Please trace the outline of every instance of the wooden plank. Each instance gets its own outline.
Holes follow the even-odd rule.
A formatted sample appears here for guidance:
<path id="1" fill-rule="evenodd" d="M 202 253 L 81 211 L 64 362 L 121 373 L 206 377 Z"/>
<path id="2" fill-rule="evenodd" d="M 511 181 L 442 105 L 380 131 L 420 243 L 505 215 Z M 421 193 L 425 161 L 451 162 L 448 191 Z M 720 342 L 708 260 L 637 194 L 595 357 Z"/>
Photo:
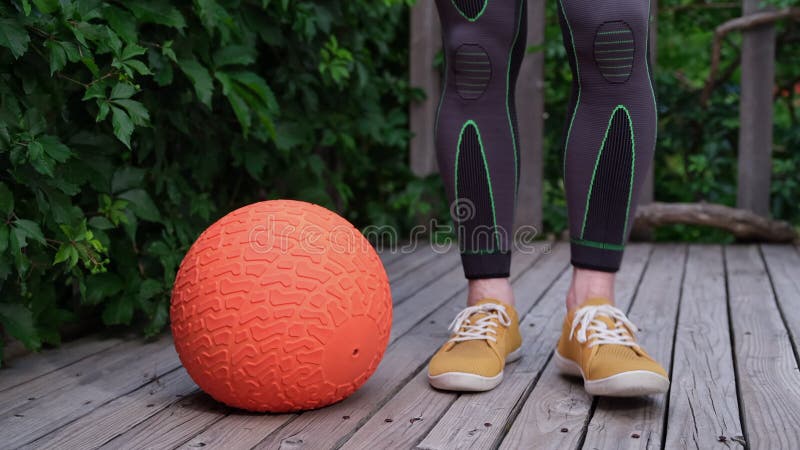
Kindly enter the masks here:
<path id="1" fill-rule="evenodd" d="M 227 450 L 249 450 L 266 436 L 274 431 L 296 416 L 295 414 L 250 414 L 238 411 L 234 411 L 223 420 L 218 421 L 196 436 L 178 448 L 188 450 L 204 447 L 211 448 L 219 448 Z"/>
<path id="2" fill-rule="evenodd" d="M 392 266 L 391 270 L 388 272 L 390 283 L 395 283 L 410 273 L 421 267 L 423 267 L 435 258 L 442 255 L 438 252 L 435 252 L 428 242 L 420 242 L 409 256 L 405 257 Z"/>
<path id="3" fill-rule="evenodd" d="M 800 254 L 794 246 L 789 245 L 763 244 L 761 248 L 776 297 L 778 301 L 783 319 L 787 327 L 796 351 L 800 348 L 800 309 L 797 304 L 800 300 Z"/>
<path id="4" fill-rule="evenodd" d="M 0 369 L 0 392 L 17 386 L 70 365 L 87 357 L 109 349 L 123 342 L 118 338 L 103 338 L 96 335 L 92 335 L 87 337 L 64 343 L 58 348 L 45 350 L 39 353 L 29 354 L 19 358 L 8 361 L 8 365 Z"/>
<path id="5" fill-rule="evenodd" d="M 562 376 L 550 360 L 545 360 L 546 366 L 540 378 L 527 398 L 524 403 L 499 448 L 505 449 L 528 448 L 576 448 L 581 438 L 591 410 L 592 398 L 585 391 L 581 383 L 572 378 Z M 623 310 L 628 310 L 633 298 L 636 294 L 644 271 L 652 254 L 652 247 L 647 244 L 632 244 L 628 247 L 617 282 L 615 304 Z M 547 352 L 543 357 L 550 357 L 561 331 L 561 320 L 550 320 L 542 325 L 548 330 L 552 343 L 543 347 Z M 541 309 L 546 313 L 547 309 Z"/>
<path id="6" fill-rule="evenodd" d="M 689 249 L 680 310 L 676 334 L 665 448 L 687 448 L 704 449 L 719 446 L 722 439 L 734 446 L 743 441 L 743 437 L 737 400 L 726 298 L 725 279 L 721 248 L 717 246 L 702 246 L 692 245 Z"/>
<path id="7" fill-rule="evenodd" d="M 460 255 L 455 248 L 445 253 L 440 254 L 423 264 L 419 264 L 414 270 L 400 280 L 396 281 L 390 282 L 393 301 L 395 308 L 404 301 L 411 297 L 417 292 L 434 282 L 457 266 L 460 267 Z"/>
<path id="8" fill-rule="evenodd" d="M 434 1 L 419 1 L 410 10 L 410 25 L 409 82 L 411 86 L 423 89 L 427 95 L 423 101 L 411 103 L 409 107 L 409 119 L 412 136 L 410 144 L 410 166 L 413 173 L 419 176 L 426 176 L 436 172 L 437 168 L 436 154 L 434 138 L 436 117 L 441 89 L 441 76 L 434 66 L 434 59 L 441 46 L 441 31 Z"/>
<path id="9" fill-rule="evenodd" d="M 385 264 L 385 268 L 391 280 L 396 274 L 395 266 L 402 260 L 411 257 L 419 256 L 420 252 L 425 251 L 429 248 L 426 242 L 419 242 L 414 244 L 409 244 L 399 245 L 391 252 L 398 256 Z"/>
<path id="10" fill-rule="evenodd" d="M 103 445 L 101 449 L 164 449 L 178 447 L 217 421 L 227 413 L 228 409 L 204 393 L 197 393 L 183 399 L 140 423 L 127 432 L 116 437 Z"/>
<path id="11" fill-rule="evenodd" d="M 162 348 L 171 347 L 171 340 L 163 338 L 157 341 L 143 345 L 139 339 L 125 342 L 113 348 L 113 351 L 96 353 L 58 371 L 54 371 L 4 392 L 0 397 L 0 419 L 20 408 L 25 408 L 48 401 L 45 397 L 69 390 L 80 384 L 89 384 L 123 364 L 137 361 Z M 153 367 L 143 369 L 150 369 L 152 374 Z M 4 430 L 0 430 L 0 436 Z"/>
<path id="12" fill-rule="evenodd" d="M 730 246 L 725 248 L 730 313 L 734 340 L 734 353 L 740 400 L 747 446 L 752 449 L 795 448 L 800 440 L 800 429 L 797 425 L 800 421 L 800 373 L 787 331 L 778 310 L 775 297 L 757 246 Z"/>
<path id="13" fill-rule="evenodd" d="M 740 117 L 738 160 L 738 183 L 737 204 L 739 208 L 751 210 L 767 217 L 770 213 L 771 163 L 771 156 L 773 144 L 773 89 L 775 77 L 775 42 L 776 32 L 773 23 L 742 31 Z M 761 0 L 743 0 L 743 15 L 759 12 Z"/>
<path id="14" fill-rule="evenodd" d="M 455 267 L 431 284 L 419 291 L 408 300 L 396 306 L 393 310 L 393 321 L 390 340 L 392 342 L 407 332 L 419 322 L 423 320 L 435 310 L 451 299 L 454 293 L 459 292 L 467 286 L 462 267 Z"/>
<path id="15" fill-rule="evenodd" d="M 199 389 L 182 367 L 169 373 L 148 383 L 136 390 L 107 403 L 85 415 L 23 447 L 32 449 L 97 448 L 183 398 Z"/>
<path id="16" fill-rule="evenodd" d="M 520 171 L 518 194 L 518 209 L 516 215 L 516 228 L 523 226 L 532 226 L 542 235 L 543 167 L 544 99 L 544 48 L 532 53 L 526 53 L 521 65 L 515 93 L 519 137 L 518 144 Z M 545 0 L 528 0 L 527 5 L 527 35 L 526 48 L 539 47 L 544 43 L 545 21 Z"/>
<path id="17" fill-rule="evenodd" d="M 374 414 L 372 418 L 352 436 L 343 447 L 349 449 L 369 448 L 378 438 L 387 446 L 393 448 L 409 448 L 414 446 L 436 423 L 439 418 L 459 396 L 454 393 L 435 390 L 430 387 L 427 380 L 427 371 L 423 369 L 416 377 Z M 558 247 L 540 263 L 516 280 L 514 288 L 518 295 L 517 309 L 523 317 L 549 288 L 560 273 L 564 273 L 568 263 L 568 246 L 564 245 Z M 490 392 L 476 397 L 470 405 L 482 409 L 485 404 L 492 404 L 492 408 L 496 408 Z M 447 339 L 446 332 L 442 332 L 440 343 Z M 506 372 L 514 369 L 519 364 L 511 364 Z M 526 348 L 531 345 L 531 340 L 526 337 Z M 386 422 L 385 418 L 391 418 L 392 422 Z M 482 429 L 485 421 L 479 421 Z M 475 430 L 464 431 L 474 434 Z"/>
<path id="18" fill-rule="evenodd" d="M 0 415 L 0 442 L 13 448 L 29 443 L 74 420 L 83 416 L 102 405 L 118 397 L 122 396 L 179 367 L 180 363 L 173 347 L 171 338 L 166 336 L 154 343 L 143 345 L 139 345 L 124 352 L 122 357 L 110 364 L 94 367 L 87 367 L 78 383 L 27 402 L 23 405 Z M 75 379 L 70 374 L 57 372 L 52 374 Z"/>
<path id="19" fill-rule="evenodd" d="M 565 310 L 565 301 L 573 271 L 564 271 L 555 284 L 522 320 L 521 327 L 526 352 L 519 362 L 508 367 L 501 385 L 489 392 L 478 394 L 464 394 L 459 397 L 420 444 L 419 448 L 429 449 L 460 448 L 496 448 L 522 404 L 521 400 L 527 396 L 552 353 L 559 336 Z M 632 297 L 635 285 L 640 277 L 650 252 L 649 246 L 639 245 L 632 247 L 627 255 L 625 269 L 619 276 L 621 297 Z M 569 262 L 567 251 L 563 258 L 565 265 Z M 526 286 L 521 290 L 532 289 L 534 285 Z M 532 280 L 535 285 L 542 283 L 537 280 Z"/>
<path id="20" fill-rule="evenodd" d="M 255 448 L 298 448 L 329 448 L 337 445 L 368 419 L 370 415 L 424 367 L 428 359 L 447 336 L 444 328 L 463 307 L 466 293 L 466 289 L 461 289 L 443 305 L 391 344 L 383 360 L 378 369 L 362 388 L 350 397 L 341 402 L 321 410 L 305 412 L 277 432 L 267 437 Z M 512 262 L 512 268 L 518 273 L 535 262 L 539 256 L 538 252 L 518 255 Z"/>
<path id="21" fill-rule="evenodd" d="M 677 313 L 680 301 L 682 279 L 685 268 L 686 247 L 682 245 L 666 245 L 655 248 L 646 272 L 629 313 L 631 320 L 643 330 L 639 341 L 652 357 L 669 369 L 671 359 Z M 625 448 L 655 448 L 661 445 L 666 412 L 667 394 L 642 398 L 620 399 L 600 398 L 587 429 L 586 441 L 601 449 Z"/>

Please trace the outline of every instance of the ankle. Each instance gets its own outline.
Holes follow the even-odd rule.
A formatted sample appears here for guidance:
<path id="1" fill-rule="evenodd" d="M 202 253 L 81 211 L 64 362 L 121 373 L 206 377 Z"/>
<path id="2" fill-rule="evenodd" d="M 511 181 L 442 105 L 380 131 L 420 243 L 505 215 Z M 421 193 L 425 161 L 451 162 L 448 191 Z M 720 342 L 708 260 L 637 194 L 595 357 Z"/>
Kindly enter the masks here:
<path id="1" fill-rule="evenodd" d="M 567 295 L 566 302 L 567 309 L 570 310 L 579 307 L 588 300 L 595 298 L 603 298 L 609 300 L 613 305 L 614 301 L 614 291 L 615 273 L 598 271 L 574 267 L 572 281 Z"/>
<path id="2" fill-rule="evenodd" d="M 482 299 L 491 298 L 513 306 L 515 304 L 514 293 L 508 278 L 491 278 L 487 279 L 475 279 L 469 280 L 468 291 L 468 297 L 467 302 L 468 306 L 472 306 Z"/>

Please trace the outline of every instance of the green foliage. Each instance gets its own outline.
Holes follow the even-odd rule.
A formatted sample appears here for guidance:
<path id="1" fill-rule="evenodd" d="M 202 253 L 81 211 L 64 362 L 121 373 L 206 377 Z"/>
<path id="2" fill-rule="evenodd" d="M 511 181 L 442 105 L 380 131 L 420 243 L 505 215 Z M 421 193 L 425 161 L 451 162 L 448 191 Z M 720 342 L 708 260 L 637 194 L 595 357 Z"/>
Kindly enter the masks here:
<path id="1" fill-rule="evenodd" d="M 102 2 L 98 0 L 16 0 L 0 4 L 0 196 L 0 323 L 7 333 L 35 349 L 46 343 L 57 343 L 59 326 L 69 321 L 98 317 L 105 325 L 139 324 L 148 335 L 159 332 L 168 321 L 168 294 L 181 258 L 200 231 L 232 209 L 257 200 L 283 197 L 303 199 L 333 208 L 358 225 L 383 224 L 407 229 L 418 215 L 429 210 L 433 182 L 414 178 L 407 169 L 407 104 L 413 92 L 405 78 L 407 33 L 405 0 L 385 0 L 380 2 L 233 0 Z"/>

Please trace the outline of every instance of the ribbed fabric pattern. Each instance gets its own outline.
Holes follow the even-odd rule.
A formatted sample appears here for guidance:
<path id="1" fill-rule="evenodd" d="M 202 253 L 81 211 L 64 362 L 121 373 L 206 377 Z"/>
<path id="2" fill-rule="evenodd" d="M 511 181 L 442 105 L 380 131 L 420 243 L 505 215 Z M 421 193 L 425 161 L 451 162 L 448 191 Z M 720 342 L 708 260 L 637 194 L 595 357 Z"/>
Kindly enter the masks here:
<path id="1" fill-rule="evenodd" d="M 470 279 L 505 277 L 509 275 L 515 204 L 519 174 L 519 155 L 514 95 L 517 76 L 525 50 L 526 37 L 525 0 L 482 1 L 468 0 L 435 0 L 442 27 L 442 42 L 445 59 L 442 94 L 435 124 L 437 160 L 460 239 L 461 256 L 465 276 Z M 479 139 L 483 140 L 484 154 L 480 153 Z M 458 198 L 470 201 L 458 203 Z"/>
<path id="2" fill-rule="evenodd" d="M 600 73 L 606 80 L 612 83 L 625 83 L 630 77 L 633 70 L 633 62 L 635 51 L 635 43 L 633 31 L 625 22 L 620 21 L 604 22 L 596 31 L 594 42 L 594 58 Z"/>
<path id="3" fill-rule="evenodd" d="M 481 13 L 484 8 L 485 4 L 488 0 L 452 0 L 454 4 L 460 11 L 463 15 L 471 19 L 477 18 Z"/>
<path id="4" fill-rule="evenodd" d="M 492 77 L 491 62 L 488 55 L 484 49 L 478 45 L 461 45 L 456 51 L 453 66 L 456 88 L 459 96 L 466 100 L 475 100 L 481 97 L 486 90 Z"/>
<path id="5" fill-rule="evenodd" d="M 457 184 L 458 198 L 467 200 L 456 214 L 459 227 L 459 240 L 463 251 L 467 253 L 497 251 L 494 235 L 494 222 L 492 214 L 492 207 L 486 168 L 481 151 L 481 143 L 478 130 L 474 125 L 470 124 L 463 128 L 459 150 Z"/>
<path id="6" fill-rule="evenodd" d="M 633 145 L 628 117 L 622 109 L 617 109 L 611 121 L 594 178 L 584 232 L 583 239 L 592 241 L 623 245 L 625 238 L 624 234 L 626 215 L 632 179 Z"/>

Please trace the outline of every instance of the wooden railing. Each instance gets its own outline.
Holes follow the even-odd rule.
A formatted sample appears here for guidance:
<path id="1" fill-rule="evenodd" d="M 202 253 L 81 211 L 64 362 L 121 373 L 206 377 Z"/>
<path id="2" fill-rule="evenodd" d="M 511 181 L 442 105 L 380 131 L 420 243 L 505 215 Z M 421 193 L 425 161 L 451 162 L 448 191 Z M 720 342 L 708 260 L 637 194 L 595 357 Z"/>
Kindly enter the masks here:
<path id="1" fill-rule="evenodd" d="M 738 160 L 738 186 L 737 207 L 765 216 L 769 216 L 771 173 L 773 88 L 774 84 L 775 32 L 774 23 L 770 22 L 743 28 L 739 147 Z M 413 134 L 410 151 L 410 166 L 415 174 L 424 176 L 436 172 L 436 162 L 433 129 L 438 101 L 441 92 L 440 73 L 434 68 L 434 59 L 441 48 L 440 28 L 434 0 L 418 0 L 410 15 L 410 81 L 412 86 L 422 88 L 427 94 L 427 99 L 410 106 L 410 128 Z M 541 227 L 542 213 L 542 190 L 544 107 L 544 51 L 526 53 L 516 88 L 517 110 L 520 134 L 521 169 L 517 223 Z M 528 0 L 528 47 L 540 46 L 544 43 L 545 20 L 545 0 Z M 653 70 L 657 70 L 657 0 L 651 0 L 651 28 L 650 45 Z M 642 191 L 641 205 L 653 202 L 652 169 Z M 760 0 L 743 0 L 743 15 L 763 13 L 759 6 Z"/>

